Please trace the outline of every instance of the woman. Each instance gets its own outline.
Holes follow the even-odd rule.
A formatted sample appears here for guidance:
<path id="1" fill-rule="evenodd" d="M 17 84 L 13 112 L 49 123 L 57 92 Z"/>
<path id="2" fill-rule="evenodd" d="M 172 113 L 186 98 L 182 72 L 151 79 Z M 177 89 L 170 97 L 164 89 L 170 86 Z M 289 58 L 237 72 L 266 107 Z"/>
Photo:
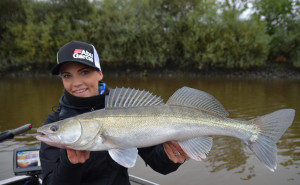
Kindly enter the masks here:
<path id="1" fill-rule="evenodd" d="M 61 76 L 62 81 L 65 91 L 59 102 L 59 108 L 48 116 L 44 124 L 47 124 L 74 116 L 87 112 L 99 109 L 103 109 L 105 104 L 105 96 L 110 92 L 103 81 L 102 83 L 103 76 L 98 55 L 93 45 L 82 42 L 73 41 L 63 46 L 57 53 L 57 64 L 52 70 L 52 74 Z M 124 184 L 130 184 L 127 168 L 121 166 L 111 159 L 107 151 L 98 151 L 94 152 L 86 151 L 79 151 L 68 149 L 61 149 L 50 146 L 44 143 L 41 143 L 40 155 L 43 174 L 43 184 L 63 185 L 70 184 L 74 185 L 77 184 L 106 184 L 104 185 L 113 184 L 121 185 Z M 160 145 L 139 149 L 139 154 L 148 165 L 156 171 L 163 174 L 167 174 L 176 170 L 188 157 L 176 142 L 167 142 Z"/>

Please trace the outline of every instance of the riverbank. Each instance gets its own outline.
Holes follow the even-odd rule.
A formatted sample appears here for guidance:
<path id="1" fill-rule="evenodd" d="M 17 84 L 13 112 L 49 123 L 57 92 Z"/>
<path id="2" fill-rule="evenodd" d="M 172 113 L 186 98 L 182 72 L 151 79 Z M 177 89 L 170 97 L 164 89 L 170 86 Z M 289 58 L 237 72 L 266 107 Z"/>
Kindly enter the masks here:
<path id="1" fill-rule="evenodd" d="M 139 70 L 140 69 L 125 70 L 121 71 L 118 69 L 110 69 L 102 68 L 105 76 L 113 76 L 118 77 L 131 76 L 138 77 L 136 76 L 145 77 L 149 76 L 166 77 L 180 76 L 195 77 L 218 78 L 235 78 L 264 79 L 300 79 L 300 69 L 293 68 L 285 66 L 273 66 L 269 67 L 259 68 L 254 68 L 245 70 L 239 69 L 221 69 L 199 70 L 172 70 L 168 69 L 150 70 L 143 69 Z M 30 72 L 17 72 L 1 73 L 0 77 L 48 77 L 53 75 L 48 71 L 32 71 Z"/>

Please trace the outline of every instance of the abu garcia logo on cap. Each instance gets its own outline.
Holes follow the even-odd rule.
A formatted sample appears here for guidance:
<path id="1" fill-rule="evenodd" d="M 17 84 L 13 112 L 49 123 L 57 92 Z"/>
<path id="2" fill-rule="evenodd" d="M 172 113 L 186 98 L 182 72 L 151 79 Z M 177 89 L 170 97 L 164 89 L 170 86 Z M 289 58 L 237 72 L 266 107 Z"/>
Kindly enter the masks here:
<path id="1" fill-rule="evenodd" d="M 75 49 L 73 54 L 73 58 L 80 59 L 84 59 L 89 61 L 93 63 L 93 54 L 87 51 L 88 50 L 79 49 Z"/>

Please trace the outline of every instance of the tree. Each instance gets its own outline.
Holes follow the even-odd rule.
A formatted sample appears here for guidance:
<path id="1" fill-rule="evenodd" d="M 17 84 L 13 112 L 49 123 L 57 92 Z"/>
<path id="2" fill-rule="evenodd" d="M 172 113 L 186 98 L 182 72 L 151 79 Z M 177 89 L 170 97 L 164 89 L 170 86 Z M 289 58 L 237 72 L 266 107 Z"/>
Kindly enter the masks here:
<path id="1" fill-rule="evenodd" d="M 264 21 L 266 26 L 266 32 L 270 35 L 272 39 L 270 43 L 270 51 L 269 55 L 268 60 L 272 62 L 287 63 L 291 63 L 296 67 L 300 67 L 300 37 L 299 30 L 300 16 L 299 12 L 300 6 L 300 2 L 297 0 L 254 0 L 254 7 L 256 10 L 255 16 Z"/>

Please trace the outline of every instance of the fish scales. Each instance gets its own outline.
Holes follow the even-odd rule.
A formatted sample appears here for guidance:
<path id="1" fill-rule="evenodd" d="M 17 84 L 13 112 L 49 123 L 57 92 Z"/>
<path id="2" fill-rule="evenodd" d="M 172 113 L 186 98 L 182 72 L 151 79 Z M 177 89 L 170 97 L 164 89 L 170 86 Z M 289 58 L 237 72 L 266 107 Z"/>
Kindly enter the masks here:
<path id="1" fill-rule="evenodd" d="M 233 120 L 225 117 L 218 117 L 203 111 L 186 107 L 161 105 L 163 106 L 139 107 L 134 107 L 115 109 L 109 109 L 105 111 L 100 111 L 93 114 L 89 114 L 87 118 L 93 119 L 104 125 L 103 128 L 107 128 L 103 131 L 103 135 L 108 138 L 111 137 L 115 138 L 115 142 L 127 146 L 131 145 L 141 147 L 158 144 L 162 141 L 177 140 L 183 140 L 198 137 L 212 135 L 225 135 L 230 136 L 234 135 L 241 139 L 247 138 L 254 134 L 258 134 L 254 128 L 256 125 L 250 125 L 249 122 Z M 152 143 L 146 142 L 144 141 L 149 141 L 150 138 Z M 97 148 L 93 148 L 92 150 L 97 150 Z M 168 134 L 164 134 L 167 130 Z M 153 139 L 154 136 L 158 139 Z"/>

